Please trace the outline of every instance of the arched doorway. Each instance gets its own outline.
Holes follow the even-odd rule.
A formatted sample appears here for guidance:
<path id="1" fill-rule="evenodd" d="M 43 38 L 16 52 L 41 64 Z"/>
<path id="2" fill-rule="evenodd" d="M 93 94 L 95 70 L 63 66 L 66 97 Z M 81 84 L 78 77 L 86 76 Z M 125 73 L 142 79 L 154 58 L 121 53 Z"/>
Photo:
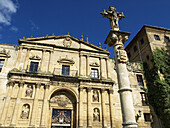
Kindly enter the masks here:
<path id="1" fill-rule="evenodd" d="M 51 128 L 72 128 L 76 127 L 76 119 L 77 101 L 75 96 L 71 91 L 64 89 L 60 89 L 58 90 L 57 90 L 51 95 L 50 100 L 51 119 Z"/>

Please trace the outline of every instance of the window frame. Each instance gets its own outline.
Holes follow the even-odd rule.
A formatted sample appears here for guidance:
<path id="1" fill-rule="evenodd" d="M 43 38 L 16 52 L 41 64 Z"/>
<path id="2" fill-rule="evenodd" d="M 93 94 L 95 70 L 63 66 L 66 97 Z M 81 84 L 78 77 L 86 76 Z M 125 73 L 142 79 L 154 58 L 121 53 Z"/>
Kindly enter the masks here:
<path id="1" fill-rule="evenodd" d="M 70 65 L 62 65 L 62 69 L 61 74 L 67 76 L 71 75 L 70 74 Z M 67 68 L 68 68 L 68 69 L 67 70 Z"/>
<path id="2" fill-rule="evenodd" d="M 134 52 L 138 51 L 137 50 L 137 48 L 136 44 L 133 48 Z"/>
<path id="3" fill-rule="evenodd" d="M 144 87 L 144 85 L 143 76 L 140 74 L 136 74 L 137 82 L 138 86 Z M 139 77 L 140 75 L 141 77 L 140 78 L 142 79 L 139 79 Z M 140 81 L 141 80 L 143 81 Z M 140 84 L 141 84 L 141 85 L 140 86 Z"/>
<path id="4" fill-rule="evenodd" d="M 160 36 L 155 34 L 154 37 L 154 39 L 160 41 Z"/>
<path id="5" fill-rule="evenodd" d="M 91 78 L 94 79 L 99 79 L 99 72 L 98 68 L 91 68 Z"/>
<path id="6" fill-rule="evenodd" d="M 148 102 L 147 97 L 145 92 L 140 92 L 141 96 L 142 104 L 142 106 L 148 106 L 149 105 Z"/>
<path id="7" fill-rule="evenodd" d="M 145 122 L 151 122 L 151 114 L 149 113 L 143 113 Z"/>
<path id="8" fill-rule="evenodd" d="M 143 37 L 140 41 L 141 45 L 145 44 L 144 43 L 144 41 Z"/>
<path id="9" fill-rule="evenodd" d="M 30 61 L 29 72 L 38 72 L 39 64 L 39 62 L 35 61 Z M 31 68 L 31 64 L 33 63 L 37 63 L 38 64 L 36 69 L 36 71 L 34 66 L 32 71 Z"/>
<path id="10" fill-rule="evenodd" d="M 166 43 L 170 42 L 170 40 L 168 36 L 164 36 L 164 40 Z"/>
<path id="11" fill-rule="evenodd" d="M 0 73 L 4 70 L 3 69 L 5 63 L 5 59 L 0 59 Z M 2 64 L 1 62 L 2 60 L 3 62 Z M 1 66 L 2 66 L 2 67 L 1 68 Z"/>

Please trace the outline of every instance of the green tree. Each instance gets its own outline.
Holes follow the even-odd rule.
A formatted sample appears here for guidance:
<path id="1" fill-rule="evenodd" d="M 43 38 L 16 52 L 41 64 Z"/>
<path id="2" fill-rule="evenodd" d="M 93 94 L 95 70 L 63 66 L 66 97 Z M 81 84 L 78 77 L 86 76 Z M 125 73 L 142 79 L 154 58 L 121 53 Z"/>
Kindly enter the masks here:
<path id="1" fill-rule="evenodd" d="M 147 87 L 147 94 L 150 105 L 153 107 L 155 112 L 162 121 L 164 125 L 166 128 L 170 128 L 170 58 L 167 52 L 163 49 L 157 49 L 153 51 L 153 67 L 151 68 L 148 67 L 147 63 L 144 63 L 143 65 L 144 73 L 146 81 Z"/>

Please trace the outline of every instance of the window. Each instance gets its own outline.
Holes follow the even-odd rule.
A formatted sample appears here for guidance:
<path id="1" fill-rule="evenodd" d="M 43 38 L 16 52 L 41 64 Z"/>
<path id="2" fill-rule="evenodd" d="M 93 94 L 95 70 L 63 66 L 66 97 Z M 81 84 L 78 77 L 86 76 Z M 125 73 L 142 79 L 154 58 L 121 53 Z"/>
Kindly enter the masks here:
<path id="1" fill-rule="evenodd" d="M 129 59 L 130 59 L 131 55 L 129 51 L 127 54 Z"/>
<path id="2" fill-rule="evenodd" d="M 98 69 L 96 69 L 92 68 L 91 71 L 91 78 L 98 78 Z"/>
<path id="3" fill-rule="evenodd" d="M 62 65 L 62 75 L 69 75 L 70 70 L 70 66 L 64 65 Z"/>
<path id="4" fill-rule="evenodd" d="M 133 48 L 135 53 L 137 50 L 137 46 L 134 46 Z"/>
<path id="5" fill-rule="evenodd" d="M 138 86 L 144 86 L 143 82 L 142 75 L 135 75 L 137 76 Z"/>
<path id="6" fill-rule="evenodd" d="M 165 36 L 164 38 L 165 42 L 169 42 L 169 40 L 170 42 L 169 37 Z"/>
<path id="7" fill-rule="evenodd" d="M 140 41 L 142 46 L 143 43 L 144 45 L 144 41 L 143 37 Z"/>
<path id="8" fill-rule="evenodd" d="M 146 59 L 149 60 L 149 55 L 148 56 L 147 54 Z"/>
<path id="9" fill-rule="evenodd" d="M 4 59 L 0 59 L 0 71 L 1 73 L 5 60 Z"/>
<path id="10" fill-rule="evenodd" d="M 160 37 L 158 35 L 154 35 L 155 40 L 160 40 Z"/>
<path id="11" fill-rule="evenodd" d="M 144 116 L 145 122 L 151 122 L 150 113 L 144 113 Z"/>
<path id="12" fill-rule="evenodd" d="M 148 104 L 146 96 L 146 93 L 144 92 L 139 93 L 141 94 L 142 104 L 143 106 L 147 106 Z"/>
<path id="13" fill-rule="evenodd" d="M 37 72 L 38 70 L 38 68 L 39 62 L 31 62 L 29 71 L 32 72 Z"/>

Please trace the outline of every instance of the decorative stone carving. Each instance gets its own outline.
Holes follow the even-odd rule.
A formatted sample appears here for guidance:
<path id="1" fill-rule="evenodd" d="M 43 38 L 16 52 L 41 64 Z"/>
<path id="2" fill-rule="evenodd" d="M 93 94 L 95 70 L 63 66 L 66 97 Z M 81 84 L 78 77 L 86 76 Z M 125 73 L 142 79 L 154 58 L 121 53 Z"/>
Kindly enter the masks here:
<path id="1" fill-rule="evenodd" d="M 120 13 L 115 10 L 117 9 L 113 6 L 109 6 L 109 9 L 107 10 L 103 10 L 103 12 L 99 13 L 103 15 L 101 16 L 108 18 L 110 21 L 111 29 L 115 30 L 119 30 L 119 26 L 118 21 L 125 17 L 122 11 L 121 13 Z"/>
<path id="2" fill-rule="evenodd" d="M 5 57 L 9 58 L 10 56 L 10 51 L 7 52 L 4 48 L 1 50 L 0 51 L 0 55 L 1 57 Z"/>
<path id="3" fill-rule="evenodd" d="M 100 113 L 98 108 L 94 108 L 93 117 L 93 121 L 101 122 L 100 121 Z"/>
<path id="4" fill-rule="evenodd" d="M 96 62 L 93 63 L 91 63 L 90 66 L 97 67 L 101 66 Z"/>
<path id="5" fill-rule="evenodd" d="M 142 68 L 141 63 L 133 62 L 129 62 L 125 65 L 127 66 L 127 70 L 131 72 L 141 72 L 142 70 Z"/>
<path id="6" fill-rule="evenodd" d="M 31 85 L 27 87 L 25 94 L 26 97 L 32 97 L 33 91 L 32 87 L 31 86 Z"/>
<path id="7" fill-rule="evenodd" d="M 51 103 L 58 103 L 58 106 L 62 107 L 66 107 L 68 105 L 66 104 L 71 104 L 72 103 L 69 98 L 64 95 L 59 95 L 52 97 L 50 100 Z"/>
<path id="8" fill-rule="evenodd" d="M 41 58 L 37 55 L 33 55 L 35 56 L 32 56 L 28 59 L 35 60 L 41 60 Z"/>
<path id="9" fill-rule="evenodd" d="M 99 94 L 97 90 L 94 90 L 93 93 L 93 102 L 99 102 Z"/>
<path id="10" fill-rule="evenodd" d="M 128 60 L 126 51 L 125 51 L 123 46 L 121 45 L 117 45 L 119 46 L 115 46 L 116 50 L 117 55 L 116 53 L 118 61 L 121 63 L 126 63 Z"/>
<path id="11" fill-rule="evenodd" d="M 69 48 L 70 47 L 71 47 L 72 42 L 70 38 L 68 37 L 66 37 L 63 42 L 63 44 L 64 46 Z"/>
<path id="12" fill-rule="evenodd" d="M 63 63 L 72 64 L 76 63 L 71 59 L 65 58 L 61 58 L 63 59 L 58 60 L 58 63 Z"/>
<path id="13" fill-rule="evenodd" d="M 29 104 L 24 104 L 22 108 L 21 116 L 19 116 L 23 119 L 28 119 L 29 117 L 30 108 Z"/>

